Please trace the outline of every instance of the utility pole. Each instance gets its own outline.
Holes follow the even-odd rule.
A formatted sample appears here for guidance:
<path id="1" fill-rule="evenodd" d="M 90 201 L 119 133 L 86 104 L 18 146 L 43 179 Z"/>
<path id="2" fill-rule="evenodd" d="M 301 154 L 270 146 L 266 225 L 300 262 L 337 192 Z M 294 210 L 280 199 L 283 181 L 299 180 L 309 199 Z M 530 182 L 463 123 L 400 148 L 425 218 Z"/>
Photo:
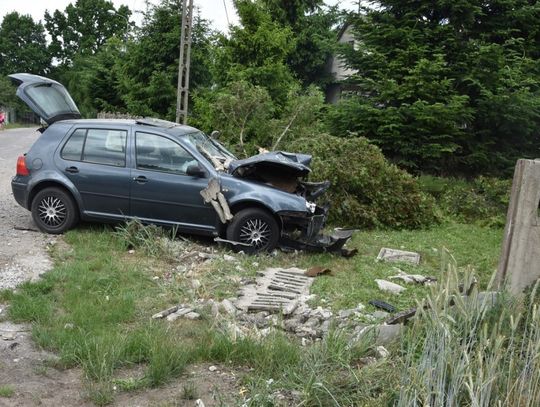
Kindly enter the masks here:
<path id="1" fill-rule="evenodd" d="M 182 12 L 181 29 L 180 48 L 178 74 L 177 96 L 176 115 L 176 122 L 178 123 L 187 124 L 189 84 L 190 62 L 191 41 L 193 6 L 193 0 L 182 0 Z"/>

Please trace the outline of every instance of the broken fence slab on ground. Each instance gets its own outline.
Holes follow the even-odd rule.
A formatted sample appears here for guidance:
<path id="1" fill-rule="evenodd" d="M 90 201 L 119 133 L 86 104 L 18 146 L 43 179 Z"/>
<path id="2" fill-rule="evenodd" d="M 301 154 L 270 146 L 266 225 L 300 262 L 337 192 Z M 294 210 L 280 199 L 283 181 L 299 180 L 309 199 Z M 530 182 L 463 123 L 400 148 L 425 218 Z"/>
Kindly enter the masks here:
<path id="1" fill-rule="evenodd" d="M 382 261 L 395 262 L 404 262 L 413 264 L 418 265 L 420 261 L 420 254 L 415 252 L 405 251 L 396 249 L 386 248 L 381 248 L 376 260 Z"/>
<path id="2" fill-rule="evenodd" d="M 297 268 L 291 268 L 287 269 L 279 268 L 270 268 L 263 271 L 261 276 L 258 277 L 255 284 L 246 285 L 240 290 L 238 299 L 235 305 L 240 309 L 247 311 L 258 311 L 281 312 L 285 315 L 291 314 L 302 300 L 302 296 L 307 296 L 314 278 L 304 276 L 305 270 Z"/>

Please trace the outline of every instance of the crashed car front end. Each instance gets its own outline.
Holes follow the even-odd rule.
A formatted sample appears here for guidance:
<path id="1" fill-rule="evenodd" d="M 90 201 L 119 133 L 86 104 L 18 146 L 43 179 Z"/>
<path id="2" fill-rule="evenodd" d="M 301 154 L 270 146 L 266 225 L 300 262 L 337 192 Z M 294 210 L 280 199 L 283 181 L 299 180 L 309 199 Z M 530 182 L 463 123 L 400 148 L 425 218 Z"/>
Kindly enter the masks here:
<path id="1" fill-rule="evenodd" d="M 234 177 L 248 180 L 259 183 L 301 198 L 297 208 L 284 210 L 278 209 L 274 213 L 279 217 L 281 224 L 281 233 L 280 246 L 285 249 L 315 251 L 319 252 L 330 251 L 341 251 L 344 245 L 352 235 L 353 230 L 337 230 L 328 236 L 321 233 L 326 224 L 329 208 L 327 203 L 317 203 L 330 186 L 330 181 L 318 182 L 307 182 L 303 180 L 311 171 L 309 166 L 312 157 L 310 155 L 281 152 L 267 152 L 242 160 L 235 160 L 228 164 L 228 173 Z"/>

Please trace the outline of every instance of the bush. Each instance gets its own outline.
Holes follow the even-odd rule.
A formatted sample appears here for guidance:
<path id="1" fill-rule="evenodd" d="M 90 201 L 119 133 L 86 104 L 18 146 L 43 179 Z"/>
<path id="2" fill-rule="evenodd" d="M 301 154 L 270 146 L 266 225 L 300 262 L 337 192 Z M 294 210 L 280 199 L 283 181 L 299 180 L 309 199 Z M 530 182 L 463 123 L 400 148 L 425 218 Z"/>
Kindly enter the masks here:
<path id="1" fill-rule="evenodd" d="M 420 178 L 421 189 L 435 197 L 444 215 L 462 222 L 478 222 L 492 226 L 504 226 L 511 190 L 511 180 L 493 178 L 481 176 L 471 181 L 424 176 Z"/>
<path id="2" fill-rule="evenodd" d="M 427 226 L 438 221 L 434 209 L 434 199 L 421 191 L 415 178 L 387 161 L 378 147 L 373 145 L 364 137 L 341 138 L 323 134 L 307 138 L 298 139 L 286 145 L 289 151 L 309 153 L 313 155 L 313 179 L 323 180 L 328 179 L 333 183 L 328 196 L 332 205 L 330 220 L 340 224 L 346 223 L 350 226 L 363 227 L 417 228 Z"/>

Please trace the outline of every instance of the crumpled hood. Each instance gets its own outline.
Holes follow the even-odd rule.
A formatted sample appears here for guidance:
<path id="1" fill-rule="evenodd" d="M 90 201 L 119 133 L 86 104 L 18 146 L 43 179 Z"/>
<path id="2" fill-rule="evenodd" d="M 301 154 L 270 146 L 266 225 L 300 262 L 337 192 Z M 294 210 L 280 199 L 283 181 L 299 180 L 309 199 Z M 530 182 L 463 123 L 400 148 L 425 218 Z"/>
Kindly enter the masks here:
<path id="1" fill-rule="evenodd" d="M 242 160 L 235 160 L 230 163 L 228 167 L 228 172 L 233 175 L 242 177 L 254 172 L 261 170 L 265 171 L 270 170 L 296 177 L 302 177 L 308 175 L 311 170 L 309 166 L 311 162 L 312 156 L 307 154 L 300 154 L 277 151 L 259 154 Z"/>

